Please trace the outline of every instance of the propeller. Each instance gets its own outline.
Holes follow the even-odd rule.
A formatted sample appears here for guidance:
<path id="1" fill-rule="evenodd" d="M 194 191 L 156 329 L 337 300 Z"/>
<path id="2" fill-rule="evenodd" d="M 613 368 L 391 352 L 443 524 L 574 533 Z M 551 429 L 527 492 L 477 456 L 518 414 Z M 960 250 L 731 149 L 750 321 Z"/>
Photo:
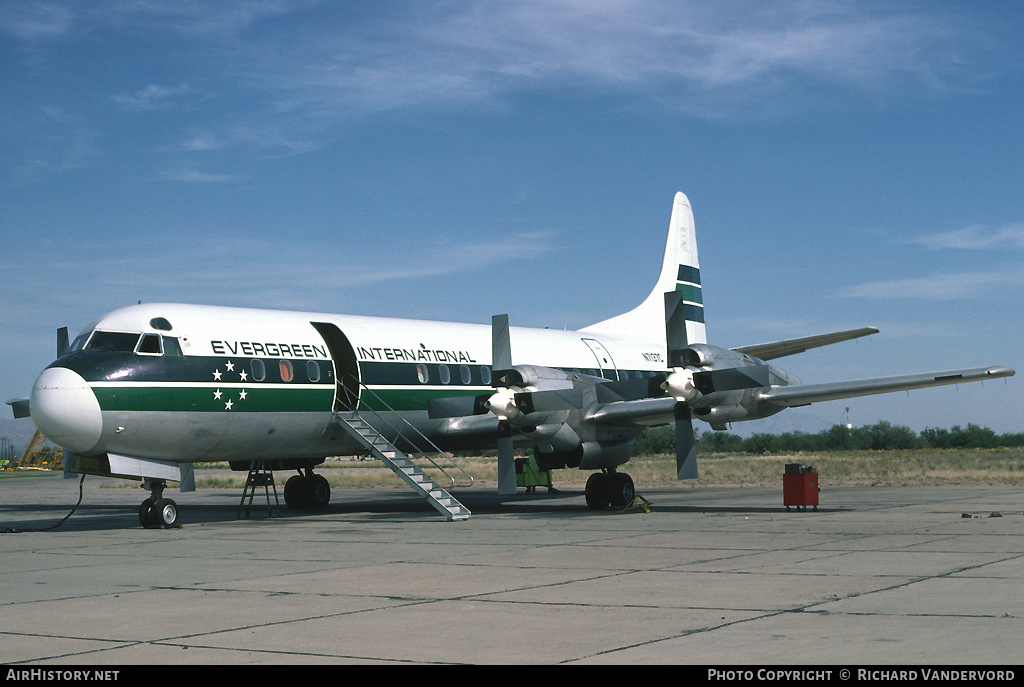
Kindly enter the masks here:
<path id="1" fill-rule="evenodd" d="M 499 433 L 497 442 L 498 458 L 498 494 L 515 494 L 517 489 L 514 460 L 514 449 L 511 426 L 509 420 L 520 412 L 515 405 L 514 395 L 508 385 L 512 375 L 512 365 L 508 315 L 492 315 L 492 383 L 497 391 L 484 402 L 485 407 L 499 417 Z"/>
<path id="2" fill-rule="evenodd" d="M 686 400 L 681 400 L 678 396 L 674 409 L 675 441 L 676 449 L 677 479 L 696 479 L 698 475 L 692 418 L 688 403 L 695 395 Z M 666 330 L 667 359 L 674 370 L 662 385 L 663 390 L 667 387 L 672 376 L 679 371 L 677 363 L 681 362 L 681 352 L 687 345 L 685 318 L 681 292 L 671 291 L 664 294 Z"/>
<path id="3" fill-rule="evenodd" d="M 669 365 L 673 369 L 660 384 L 660 388 L 676 399 L 674 410 L 677 474 L 677 479 L 696 479 L 698 475 L 696 458 L 695 441 L 690 403 L 704 395 L 716 392 L 769 386 L 769 367 L 763 364 L 716 370 L 696 370 L 685 365 L 684 352 L 687 346 L 686 323 L 681 292 L 671 291 L 664 294 L 666 321 L 666 341 Z"/>

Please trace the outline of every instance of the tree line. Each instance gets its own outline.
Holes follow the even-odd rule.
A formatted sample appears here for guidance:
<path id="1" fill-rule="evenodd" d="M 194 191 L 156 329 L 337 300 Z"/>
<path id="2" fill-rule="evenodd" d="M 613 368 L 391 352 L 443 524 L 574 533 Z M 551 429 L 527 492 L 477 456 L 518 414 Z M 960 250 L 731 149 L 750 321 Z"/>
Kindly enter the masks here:
<path id="1" fill-rule="evenodd" d="M 887 421 L 853 428 L 840 423 L 817 433 L 795 431 L 778 434 L 756 433 L 746 438 L 724 431 L 699 431 L 696 438 L 698 451 L 706 453 L 726 452 L 758 455 L 765 454 L 854 450 L 959 449 L 973 449 L 1011 447 L 1024 447 L 1024 433 L 997 434 L 991 429 L 972 424 L 949 428 L 927 428 L 918 433 L 905 426 L 891 424 Z M 634 441 L 635 455 L 645 455 L 675 452 L 674 426 L 646 428 Z"/>

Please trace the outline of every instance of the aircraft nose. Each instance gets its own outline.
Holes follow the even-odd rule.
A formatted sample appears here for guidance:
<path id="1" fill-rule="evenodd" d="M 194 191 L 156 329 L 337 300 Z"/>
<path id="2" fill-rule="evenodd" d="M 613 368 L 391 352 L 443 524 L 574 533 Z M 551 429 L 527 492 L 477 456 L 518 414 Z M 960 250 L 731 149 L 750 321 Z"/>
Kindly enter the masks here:
<path id="1" fill-rule="evenodd" d="M 97 446 L 102 434 L 102 415 L 98 400 L 86 381 L 75 371 L 61 367 L 53 367 L 43 370 L 34 384 L 30 399 L 30 412 L 33 422 L 42 434 L 55 443 L 73 452 L 85 454 Z"/>

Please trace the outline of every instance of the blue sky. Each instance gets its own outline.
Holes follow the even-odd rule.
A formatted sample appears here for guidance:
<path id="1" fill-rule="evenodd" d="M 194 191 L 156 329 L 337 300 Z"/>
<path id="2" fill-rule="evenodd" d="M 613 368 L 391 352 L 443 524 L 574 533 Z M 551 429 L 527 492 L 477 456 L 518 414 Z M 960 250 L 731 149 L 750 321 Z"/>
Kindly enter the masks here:
<path id="1" fill-rule="evenodd" d="M 578 328 L 632 308 L 649 292 L 657 273 L 674 192 L 686 192 L 695 212 L 710 342 L 729 347 L 865 325 L 879 326 L 881 334 L 778 361 L 807 383 L 990 364 L 1024 368 L 1024 245 L 1023 8 L 1005 3 L 778 2 L 327 2 L 291 0 L 8 2 L 0 12 L 0 397 L 23 397 L 55 351 L 55 328 L 66 324 L 73 334 L 105 311 L 136 302 L 177 301 L 489 323 L 491 314 L 507 312 L 516 325 Z M 747 431 L 818 430 L 849 417 L 857 425 L 886 420 L 918 429 L 975 423 L 1003 432 L 1024 431 L 1021 380 L 1015 379 L 816 405 L 747 425 Z"/>

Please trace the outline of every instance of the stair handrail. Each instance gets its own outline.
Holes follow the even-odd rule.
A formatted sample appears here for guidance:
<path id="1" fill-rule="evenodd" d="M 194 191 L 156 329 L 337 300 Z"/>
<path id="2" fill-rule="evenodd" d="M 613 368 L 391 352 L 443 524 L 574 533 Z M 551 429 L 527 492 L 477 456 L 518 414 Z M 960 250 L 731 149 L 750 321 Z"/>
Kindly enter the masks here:
<path id="1" fill-rule="evenodd" d="M 393 431 L 397 437 L 401 438 L 412 447 L 446 477 L 450 482 L 449 488 L 454 487 L 466 488 L 472 486 L 475 481 L 473 477 L 455 461 L 451 455 L 441 449 L 430 439 L 411 423 L 397 412 L 375 392 L 359 379 L 350 373 L 346 373 L 342 378 L 346 380 L 351 379 L 364 391 L 373 396 L 379 403 L 423 440 L 431 448 L 439 455 L 444 457 L 450 465 L 463 474 L 470 482 L 461 483 L 443 467 L 439 464 L 424 451 L 417 442 L 413 441 L 389 420 L 379 412 L 367 406 L 363 401 L 362 394 L 356 399 L 355 408 L 350 408 L 351 411 L 359 414 L 367 412 Z M 380 430 L 374 427 L 374 431 L 380 434 Z"/>

